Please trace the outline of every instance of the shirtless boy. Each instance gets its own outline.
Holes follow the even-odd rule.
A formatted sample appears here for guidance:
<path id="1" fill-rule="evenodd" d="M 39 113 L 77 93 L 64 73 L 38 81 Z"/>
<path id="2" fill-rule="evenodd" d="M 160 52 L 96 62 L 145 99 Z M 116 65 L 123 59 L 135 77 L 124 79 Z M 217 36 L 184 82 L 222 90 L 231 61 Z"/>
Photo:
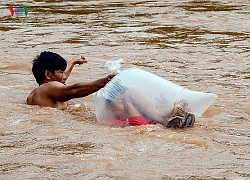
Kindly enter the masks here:
<path id="1" fill-rule="evenodd" d="M 67 63 L 66 60 L 56 53 L 44 51 L 33 60 L 33 64 L 32 71 L 37 83 L 39 84 L 39 87 L 32 91 L 28 97 L 26 102 L 30 105 L 36 105 L 55 108 L 60 109 L 65 109 L 67 106 L 67 101 L 74 98 L 78 98 L 87 96 L 97 91 L 106 85 L 115 75 L 109 75 L 103 78 L 98 79 L 94 81 L 86 82 L 82 82 L 69 85 L 65 84 L 65 83 L 71 72 L 75 64 L 79 64 L 88 63 L 82 55 L 80 58 L 75 58 Z"/>

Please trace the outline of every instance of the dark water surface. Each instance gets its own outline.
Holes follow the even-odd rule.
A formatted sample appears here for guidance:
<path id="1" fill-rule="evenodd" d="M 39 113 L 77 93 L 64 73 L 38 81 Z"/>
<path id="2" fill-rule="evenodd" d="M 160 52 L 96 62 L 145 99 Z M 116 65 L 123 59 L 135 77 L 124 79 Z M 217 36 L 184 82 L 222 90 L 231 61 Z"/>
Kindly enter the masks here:
<path id="1" fill-rule="evenodd" d="M 249 93 L 250 79 L 250 2 L 245 0 L 202 1 L 198 0 L 138 1 L 132 0 L 110 1 L 77 1 L 47 1 L 35 0 L 31 1 L 0 1 L 0 38 L 1 42 L 0 79 L 0 97 L 2 102 L 0 106 L 0 179 L 193 179 L 250 179 L 250 97 Z M 25 100 L 31 90 L 37 87 L 31 72 L 31 61 L 39 52 L 49 50 L 58 53 L 68 60 L 83 53 L 89 61 L 86 65 L 76 66 L 68 80 L 69 83 L 95 79 L 108 74 L 103 67 L 106 60 L 125 59 L 122 68 L 139 67 L 155 73 L 169 80 L 193 90 L 215 93 L 219 95 L 213 106 L 200 118 L 198 118 L 193 128 L 178 130 L 167 129 L 161 125 L 119 128 L 99 124 L 96 120 L 94 113 L 93 95 L 83 98 L 71 100 L 69 108 L 65 111 L 26 105 Z M 8 5 L 31 6 L 28 15 L 11 16 Z"/>

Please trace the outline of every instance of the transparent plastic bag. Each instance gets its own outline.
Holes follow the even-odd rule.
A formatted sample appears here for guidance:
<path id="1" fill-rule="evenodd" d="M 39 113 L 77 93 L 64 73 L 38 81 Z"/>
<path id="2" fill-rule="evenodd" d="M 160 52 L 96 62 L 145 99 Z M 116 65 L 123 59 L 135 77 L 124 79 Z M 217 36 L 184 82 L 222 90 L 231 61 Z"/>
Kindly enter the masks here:
<path id="1" fill-rule="evenodd" d="M 130 105 L 124 103 L 126 97 L 134 98 L 138 101 L 134 105 L 136 110 L 140 111 L 144 111 L 143 113 L 157 122 L 163 116 L 166 118 L 170 118 L 172 112 L 175 106 L 179 106 L 185 108 L 185 110 L 196 115 L 194 116 L 201 116 L 206 110 L 216 99 L 217 95 L 213 93 L 209 93 L 194 91 L 188 89 L 173 83 L 150 72 L 137 68 L 130 68 L 122 71 L 111 80 L 106 86 L 95 93 L 95 97 L 94 99 L 96 116 L 98 121 L 104 123 L 126 125 L 126 122 L 129 117 L 125 110 Z M 129 96 L 126 94 L 130 93 Z"/>

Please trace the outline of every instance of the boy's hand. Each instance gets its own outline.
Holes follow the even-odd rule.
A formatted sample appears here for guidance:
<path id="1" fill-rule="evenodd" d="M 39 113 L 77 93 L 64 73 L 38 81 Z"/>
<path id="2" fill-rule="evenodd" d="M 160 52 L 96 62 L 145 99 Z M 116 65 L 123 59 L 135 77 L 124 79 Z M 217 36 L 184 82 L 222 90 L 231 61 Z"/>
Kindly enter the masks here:
<path id="1" fill-rule="evenodd" d="M 115 75 L 111 74 L 106 77 L 107 78 L 107 82 L 110 82 L 108 81 L 112 80 L 113 77 L 115 77 Z"/>
<path id="2" fill-rule="evenodd" d="M 89 62 L 83 57 L 85 56 L 81 55 L 80 57 L 75 57 L 72 61 L 74 65 L 79 64 L 79 65 L 85 63 Z"/>

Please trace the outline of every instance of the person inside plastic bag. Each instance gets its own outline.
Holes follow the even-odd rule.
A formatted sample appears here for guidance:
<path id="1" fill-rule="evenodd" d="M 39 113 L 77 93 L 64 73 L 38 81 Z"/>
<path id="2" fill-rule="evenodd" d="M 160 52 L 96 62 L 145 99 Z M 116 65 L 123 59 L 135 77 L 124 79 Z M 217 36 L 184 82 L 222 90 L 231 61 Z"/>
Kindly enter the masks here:
<path id="1" fill-rule="evenodd" d="M 127 88 L 123 86 L 116 82 L 115 90 L 113 90 L 107 94 L 106 101 L 106 108 L 111 112 L 107 115 L 111 118 L 110 114 L 114 115 L 113 116 L 113 120 L 106 120 L 106 123 L 111 124 L 127 125 L 134 126 L 160 123 L 169 128 L 181 128 L 192 127 L 195 121 L 195 117 L 192 113 L 188 113 L 186 109 L 187 105 L 184 101 L 180 101 L 176 103 L 171 113 L 170 118 L 167 114 L 163 116 L 151 102 L 139 91 L 131 88 Z"/>

